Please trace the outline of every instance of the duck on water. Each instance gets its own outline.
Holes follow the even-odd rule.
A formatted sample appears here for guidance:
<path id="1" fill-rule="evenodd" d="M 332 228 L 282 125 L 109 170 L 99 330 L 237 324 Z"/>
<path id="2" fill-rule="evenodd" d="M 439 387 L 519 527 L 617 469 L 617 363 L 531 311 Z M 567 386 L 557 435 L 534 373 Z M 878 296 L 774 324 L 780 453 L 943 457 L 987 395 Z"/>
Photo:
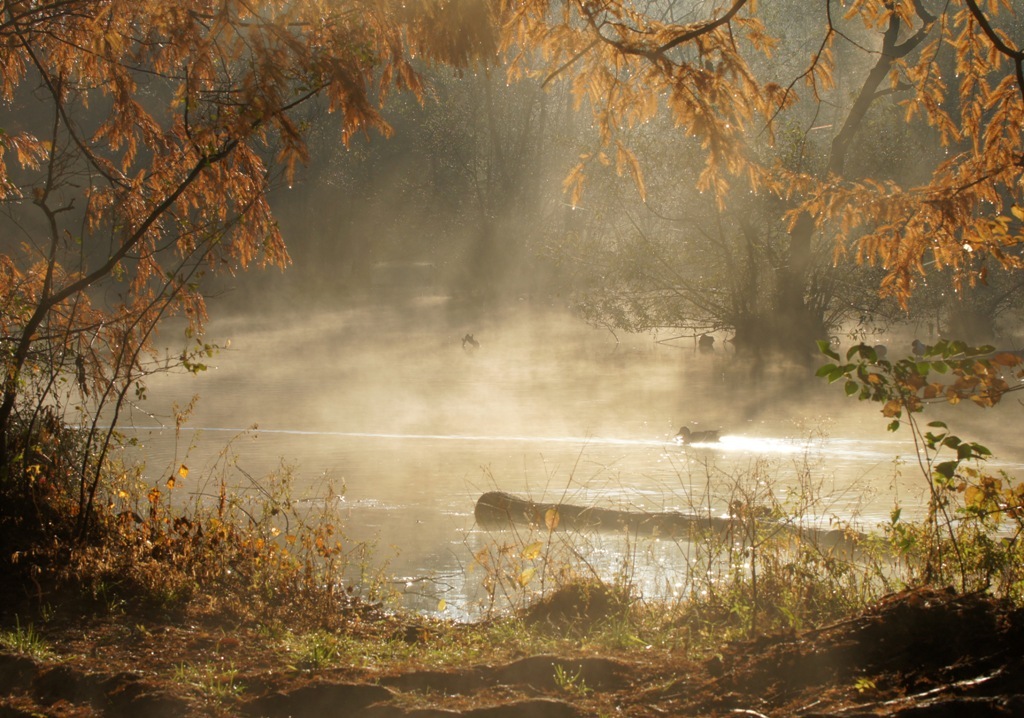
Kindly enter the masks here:
<path id="1" fill-rule="evenodd" d="M 686 445 L 700 443 L 709 443 L 718 442 L 720 438 L 720 431 L 716 430 L 698 431 L 691 431 L 687 426 L 682 426 L 675 438 L 680 443 Z"/>

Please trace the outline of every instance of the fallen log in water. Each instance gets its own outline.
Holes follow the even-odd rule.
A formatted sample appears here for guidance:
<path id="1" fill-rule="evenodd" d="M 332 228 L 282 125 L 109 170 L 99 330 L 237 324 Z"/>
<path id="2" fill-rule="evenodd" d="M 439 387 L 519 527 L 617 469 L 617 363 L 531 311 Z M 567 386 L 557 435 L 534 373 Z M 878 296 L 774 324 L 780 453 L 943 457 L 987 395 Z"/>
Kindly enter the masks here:
<path id="1" fill-rule="evenodd" d="M 474 513 L 477 524 L 485 529 L 506 529 L 515 523 L 550 530 L 564 530 L 618 532 L 627 531 L 634 534 L 691 540 L 710 535 L 742 540 L 749 529 L 749 519 L 691 514 L 672 511 L 660 512 L 631 511 L 596 507 L 583 507 L 570 504 L 536 502 L 501 491 L 486 492 L 478 499 Z M 850 530 L 822 529 L 766 518 L 755 520 L 761 523 L 759 538 L 764 538 L 766 533 L 777 533 L 789 538 L 798 538 L 823 548 L 852 548 L 867 536 Z"/>

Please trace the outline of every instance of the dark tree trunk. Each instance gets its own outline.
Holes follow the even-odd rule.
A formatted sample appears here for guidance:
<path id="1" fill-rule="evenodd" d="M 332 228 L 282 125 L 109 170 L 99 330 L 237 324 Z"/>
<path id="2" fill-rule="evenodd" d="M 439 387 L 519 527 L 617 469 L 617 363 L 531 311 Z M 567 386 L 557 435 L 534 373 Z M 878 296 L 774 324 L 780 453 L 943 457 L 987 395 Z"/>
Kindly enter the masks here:
<path id="1" fill-rule="evenodd" d="M 779 270 L 776 296 L 777 310 L 773 324 L 774 338 L 779 345 L 800 351 L 814 351 L 814 341 L 828 337 L 822 314 L 809 299 L 808 283 L 810 276 L 813 240 L 817 229 L 815 220 L 809 213 L 803 213 L 798 218 L 789 234 L 789 264 Z M 923 25 L 916 33 L 901 43 L 897 43 L 902 24 L 898 15 L 894 13 L 890 18 L 876 64 L 870 70 L 841 128 L 833 139 L 825 176 L 842 176 L 847 155 L 855 146 L 855 137 L 875 100 L 889 91 L 880 89 L 888 76 L 894 63 L 916 48 L 924 40 L 934 18 L 928 15 L 919 4 L 917 10 Z"/>

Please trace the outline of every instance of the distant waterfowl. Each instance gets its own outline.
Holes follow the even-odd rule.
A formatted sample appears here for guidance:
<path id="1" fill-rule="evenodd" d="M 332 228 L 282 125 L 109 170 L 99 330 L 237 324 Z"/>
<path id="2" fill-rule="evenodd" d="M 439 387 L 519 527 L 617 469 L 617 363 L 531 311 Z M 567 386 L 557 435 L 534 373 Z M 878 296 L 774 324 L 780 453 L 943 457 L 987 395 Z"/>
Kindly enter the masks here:
<path id="1" fill-rule="evenodd" d="M 680 428 L 676 438 L 683 444 L 689 444 L 718 442 L 720 438 L 720 432 L 716 430 L 696 431 L 691 431 L 688 427 L 684 426 Z"/>
<path id="2" fill-rule="evenodd" d="M 467 333 L 462 339 L 462 346 L 464 350 L 469 351 L 473 351 L 479 348 L 479 343 L 472 334 Z"/>

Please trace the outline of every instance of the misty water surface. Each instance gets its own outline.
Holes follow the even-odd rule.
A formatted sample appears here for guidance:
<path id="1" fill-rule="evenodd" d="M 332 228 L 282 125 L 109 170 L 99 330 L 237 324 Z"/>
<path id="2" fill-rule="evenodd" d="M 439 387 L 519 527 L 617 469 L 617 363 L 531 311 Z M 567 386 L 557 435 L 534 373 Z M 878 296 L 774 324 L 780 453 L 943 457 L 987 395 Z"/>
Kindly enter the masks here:
<path id="1" fill-rule="evenodd" d="M 432 607 L 444 596 L 453 612 L 465 611 L 480 575 L 463 576 L 474 549 L 495 538 L 474 527 L 473 508 L 479 494 L 496 488 L 540 499 L 619 507 L 685 510 L 707 505 L 724 515 L 735 485 L 755 470 L 781 497 L 798 492 L 803 467 L 810 467 L 811 487 L 821 495 L 806 520 L 825 524 L 834 516 L 869 529 L 887 516 L 897 496 L 910 513 L 923 505 L 924 485 L 909 465 L 897 481 L 896 456 L 913 457 L 908 435 L 888 433 L 877 407 L 848 400 L 840 389 L 813 378 L 813 369 L 790 364 L 755 367 L 737 360 L 720 339 L 714 355 L 697 354 L 692 337 L 665 342 L 671 335 L 619 336 L 589 327 L 558 310 L 521 305 L 485 320 L 468 321 L 440 298 L 418 298 L 399 305 L 218 319 L 208 330 L 212 341 L 232 341 L 204 374 L 155 377 L 145 407 L 153 416 L 136 411 L 133 421 L 148 475 L 156 482 L 181 461 L 191 469 L 180 494 L 205 484 L 220 454 L 230 454 L 245 473 L 257 478 L 285 463 L 294 468 L 298 497 L 320 496 L 327 476 L 344 489 L 345 534 L 377 542 L 377 552 L 398 578 L 408 578 L 421 607 Z M 1014 455 L 1016 400 L 995 421 L 972 407 L 947 417 L 982 437 L 1010 465 L 1021 457 Z M 670 440 L 681 425 L 724 432 L 720 446 L 682 448 Z M 194 393 L 200 397 L 180 438 L 175 442 L 170 404 L 186 405 Z M 481 346 L 467 352 L 460 338 L 471 332 Z M 613 549 L 602 549 L 604 563 L 617 564 Z M 441 577 L 437 583 L 411 581 L 429 574 Z"/>

